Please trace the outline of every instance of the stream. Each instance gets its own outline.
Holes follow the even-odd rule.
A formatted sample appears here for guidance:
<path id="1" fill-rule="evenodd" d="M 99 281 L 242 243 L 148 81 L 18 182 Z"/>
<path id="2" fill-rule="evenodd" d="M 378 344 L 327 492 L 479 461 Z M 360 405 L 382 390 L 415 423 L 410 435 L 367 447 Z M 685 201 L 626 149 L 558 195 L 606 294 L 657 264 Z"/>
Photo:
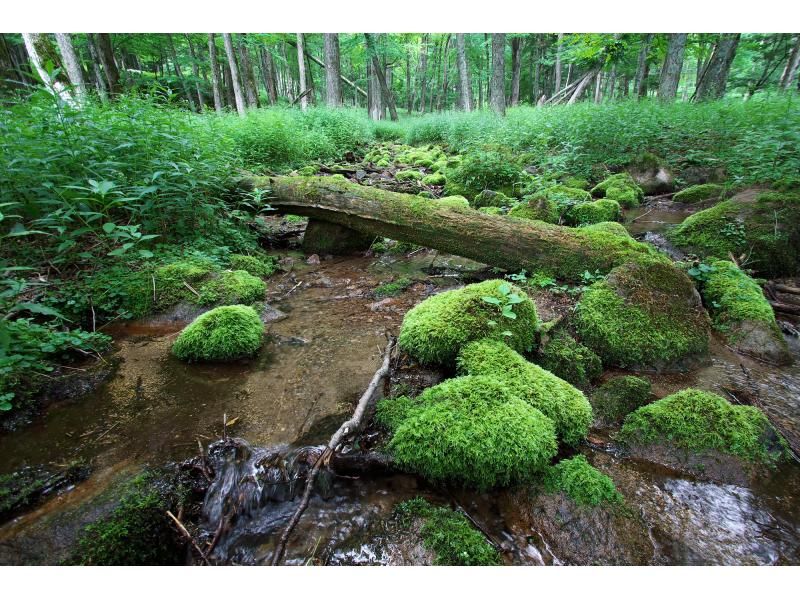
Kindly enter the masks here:
<path id="1" fill-rule="evenodd" d="M 202 534 L 209 539 L 238 491 L 236 526 L 218 542 L 212 555 L 218 562 L 260 564 L 271 555 L 280 530 L 294 511 L 304 472 L 328 437 L 348 415 L 380 363 L 385 333 L 396 334 L 406 311 L 432 293 L 460 284 L 483 268 L 474 262 L 425 250 L 410 254 L 326 259 L 313 266 L 294 253 L 292 268 L 268 280 L 268 341 L 257 357 L 247 362 L 222 365 L 185 364 L 170 355 L 171 344 L 186 321 L 154 318 L 106 328 L 115 340 L 115 349 L 101 366 L 112 370 L 108 380 L 86 396 L 53 404 L 29 426 L 0 435 L 0 475 L 28 466 L 59 466 L 79 459 L 92 465 L 90 478 L 64 489 L 38 507 L 0 526 L 0 564 L 56 564 L 67 555 L 78 529 L 108 511 L 120 482 L 145 467 L 197 456 L 199 444 L 207 450 L 217 474 L 203 506 Z M 390 515 L 398 503 L 417 496 L 461 509 L 499 546 L 506 564 L 800 564 L 800 465 L 786 464 L 769 477 L 741 485 L 714 483 L 622 456 L 604 431 L 594 431 L 581 450 L 595 467 L 611 476 L 631 509 L 625 514 L 579 508 L 553 496 L 537 496 L 520 489 L 445 494 L 412 475 L 396 474 L 354 479 L 345 476 L 324 478 L 287 546 L 286 564 L 425 564 L 431 561 L 417 539 L 398 529 Z M 736 354 L 714 340 L 709 364 L 690 373 L 661 375 L 646 373 L 658 398 L 689 386 L 712 390 L 732 400 L 758 404 L 794 447 L 800 446 L 800 344 L 792 342 L 796 365 L 779 369 Z M 632 234 L 675 256 L 662 233 L 695 210 L 663 202 L 629 211 L 626 225 Z M 394 299 L 376 299 L 372 291 L 379 285 L 404 276 L 415 282 Z M 551 307 L 543 294 L 535 299 L 545 320 Z M 227 418 L 227 435 L 238 440 L 222 443 L 223 417 Z"/>

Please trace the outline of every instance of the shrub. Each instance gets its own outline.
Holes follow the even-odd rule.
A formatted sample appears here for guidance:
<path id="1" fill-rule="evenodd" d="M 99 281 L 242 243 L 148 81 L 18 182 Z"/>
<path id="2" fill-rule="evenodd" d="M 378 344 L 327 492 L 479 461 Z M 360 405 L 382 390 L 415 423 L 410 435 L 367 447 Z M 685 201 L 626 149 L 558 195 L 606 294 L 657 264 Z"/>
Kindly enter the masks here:
<path id="1" fill-rule="evenodd" d="M 607 381 L 596 390 L 591 397 L 591 403 L 594 410 L 603 422 L 610 423 L 620 423 L 627 414 L 648 403 L 651 393 L 651 385 L 648 380 L 634 376 L 618 376 Z"/>
<path id="2" fill-rule="evenodd" d="M 243 270 L 228 270 L 221 272 L 202 285 L 197 302 L 202 305 L 223 304 L 248 304 L 263 299 L 266 291 L 266 284 L 260 279 Z"/>
<path id="3" fill-rule="evenodd" d="M 572 458 L 562 460 L 555 465 L 549 468 L 544 478 L 544 484 L 547 491 L 552 492 L 562 491 L 567 494 L 577 505 L 596 506 L 602 503 L 622 503 L 622 497 L 616 488 L 612 479 L 596 469 L 589 463 L 584 455 L 578 455 Z"/>
<path id="4" fill-rule="evenodd" d="M 590 349 L 580 344 L 567 334 L 562 332 L 554 336 L 541 350 L 537 361 L 540 366 L 566 381 L 582 387 L 602 374 L 602 364 L 600 358 Z"/>
<path id="5" fill-rule="evenodd" d="M 559 439 L 566 444 L 575 445 L 587 435 L 592 419 L 591 406 L 582 392 L 550 372 L 526 360 L 518 353 L 500 341 L 488 339 L 470 343 L 461 350 L 458 360 L 458 368 L 460 372 L 472 375 L 484 375 L 495 376 L 502 380 L 513 395 L 523 400 L 541 412 L 553 422 Z"/>
<path id="6" fill-rule="evenodd" d="M 230 268 L 233 270 L 242 270 L 254 276 L 265 278 L 271 276 L 277 269 L 277 259 L 273 256 L 264 256 L 262 255 L 256 256 L 237 254 L 232 254 L 229 259 Z"/>
<path id="7" fill-rule="evenodd" d="M 486 337 L 501 338 L 505 336 L 512 347 L 521 351 L 531 350 L 538 326 L 538 320 L 535 305 L 520 289 L 502 280 L 490 280 L 431 296 L 405 314 L 397 345 L 423 364 L 452 364 L 462 346 L 470 341 Z M 513 312 L 513 318 L 503 316 L 497 304 L 487 301 L 486 296 L 497 302 L 519 301 L 508 305 L 508 310 Z"/>
<path id="8" fill-rule="evenodd" d="M 216 308 L 199 316 L 183 330 L 173 345 L 172 351 L 175 356 L 186 361 L 229 361 L 253 355 L 261 347 L 263 340 L 264 326 L 254 309 L 243 305 L 231 305 Z"/>
<path id="9" fill-rule="evenodd" d="M 691 186 L 677 193 L 673 197 L 673 201 L 681 203 L 695 203 L 712 199 L 719 199 L 723 197 L 725 193 L 725 187 L 721 185 L 710 183 Z"/>
<path id="10" fill-rule="evenodd" d="M 408 409 L 394 431 L 388 449 L 401 467 L 436 482 L 450 482 L 483 490 L 532 480 L 537 472 L 544 468 L 558 450 L 553 423 L 539 411 L 515 396 L 502 381 L 490 376 L 465 376 L 448 380 L 423 392 Z"/>
<path id="11" fill-rule="evenodd" d="M 628 444 L 648 444 L 670 443 L 682 449 L 693 451 L 713 450 L 733 455 L 748 461 L 772 464 L 786 457 L 788 453 L 785 441 L 774 429 L 761 411 L 751 406 L 734 406 L 722 397 L 713 393 L 689 388 L 638 409 L 626 417 L 619 439 Z"/>

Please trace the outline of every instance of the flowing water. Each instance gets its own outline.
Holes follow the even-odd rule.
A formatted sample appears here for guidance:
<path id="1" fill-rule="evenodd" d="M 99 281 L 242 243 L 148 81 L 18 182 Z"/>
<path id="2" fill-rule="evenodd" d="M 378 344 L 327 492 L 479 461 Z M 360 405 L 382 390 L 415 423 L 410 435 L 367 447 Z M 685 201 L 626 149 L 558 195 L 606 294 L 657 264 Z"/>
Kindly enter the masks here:
<path id="1" fill-rule="evenodd" d="M 187 365 L 170 356 L 171 343 L 185 322 L 160 318 L 111 328 L 117 350 L 107 360 L 114 371 L 107 383 L 83 398 L 54 404 L 30 426 L 0 436 L 0 474 L 25 466 L 60 465 L 80 458 L 92 464 L 91 477 L 0 527 L 0 563 L 54 563 L 64 554 L 79 527 L 109 509 L 98 498 L 145 465 L 185 459 L 198 453 L 198 443 L 207 450 L 216 474 L 203 506 L 201 540 L 216 541 L 211 558 L 217 562 L 256 564 L 269 560 L 281 529 L 295 509 L 306 471 L 333 430 L 349 413 L 378 366 L 386 332 L 396 334 L 405 311 L 431 293 L 484 273 L 476 263 L 423 250 L 410 256 L 335 258 L 310 267 L 297 258 L 290 272 L 270 279 L 267 301 L 272 308 L 267 343 L 256 358 L 239 364 Z M 641 564 L 800 564 L 800 466 L 792 462 L 767 477 L 736 484 L 714 482 L 624 457 L 606 433 L 599 430 L 582 450 L 594 465 L 612 477 L 631 508 L 626 512 L 579 509 L 558 495 L 546 496 L 518 490 L 445 494 L 410 475 L 320 476 L 308 509 L 287 546 L 287 564 L 425 564 L 432 560 L 415 535 L 398 528 L 391 515 L 396 504 L 418 495 L 463 510 L 500 549 L 508 564 L 632 563 Z M 649 375 L 657 398 L 689 385 L 712 390 L 735 401 L 760 406 L 795 448 L 800 447 L 800 365 L 778 369 L 735 354 L 715 339 L 709 364 L 687 374 Z M 691 210 L 658 203 L 627 215 L 630 232 L 669 251 L 661 242 L 665 228 L 682 220 Z M 377 300 L 371 291 L 379 285 L 404 276 L 416 281 L 397 298 Z M 221 441 L 224 413 L 227 419 L 227 441 Z M 543 297 L 540 312 L 549 313 Z"/>

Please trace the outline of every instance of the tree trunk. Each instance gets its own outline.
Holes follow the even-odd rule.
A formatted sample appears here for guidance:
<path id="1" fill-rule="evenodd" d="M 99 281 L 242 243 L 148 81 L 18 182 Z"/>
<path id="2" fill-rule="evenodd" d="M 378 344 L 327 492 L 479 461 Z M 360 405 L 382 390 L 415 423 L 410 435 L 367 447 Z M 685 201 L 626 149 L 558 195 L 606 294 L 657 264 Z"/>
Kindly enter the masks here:
<path id="1" fill-rule="evenodd" d="M 81 64 L 73 46 L 70 33 L 55 33 L 57 44 L 71 85 L 75 92 L 78 103 L 81 105 L 85 102 L 86 96 L 86 88 Z"/>
<path id="2" fill-rule="evenodd" d="M 239 52 L 241 76 L 245 91 L 245 95 L 248 107 L 259 108 L 259 102 L 256 82 L 253 65 L 250 57 L 250 53 L 246 41 L 246 34 L 240 32 L 239 37 L 239 43 L 238 48 Z"/>
<path id="3" fill-rule="evenodd" d="M 183 88 L 185 96 L 189 104 L 192 111 L 196 111 L 189 84 L 183 76 L 178 60 L 173 38 L 171 34 L 166 34 L 174 71 L 177 78 L 180 82 Z"/>
<path id="4" fill-rule="evenodd" d="M 60 67 L 60 61 L 58 55 L 52 45 L 46 34 L 36 33 L 22 33 L 23 39 L 30 60 L 43 83 L 46 85 L 49 92 L 63 101 L 71 104 L 74 101 L 64 81 L 59 80 L 57 76 L 52 78 L 44 66 L 49 62 L 56 68 Z"/>
<path id="5" fill-rule="evenodd" d="M 301 110 L 306 111 L 309 105 L 308 96 L 310 92 L 307 86 L 307 81 L 305 61 L 305 43 L 303 33 L 296 33 L 298 71 L 298 77 L 300 85 L 299 93 Z"/>
<path id="6" fill-rule="evenodd" d="M 398 121 L 398 117 L 393 95 L 387 84 L 384 68 L 381 64 L 375 46 L 372 34 L 364 33 L 368 54 L 371 58 L 375 74 L 377 75 L 378 81 L 383 99 L 388 107 L 390 114 L 391 121 Z"/>
<path id="7" fill-rule="evenodd" d="M 595 82 L 594 103 L 598 104 L 601 103 L 602 97 L 602 69 L 596 73 Z"/>
<path id="8" fill-rule="evenodd" d="M 688 37 L 688 33 L 674 33 L 669 35 L 669 43 L 660 76 L 660 82 L 658 90 L 658 98 L 662 101 L 670 101 L 674 100 L 676 96 L 682 70 L 686 43 Z"/>
<path id="9" fill-rule="evenodd" d="M 567 103 L 569 105 L 575 104 L 586 89 L 593 78 L 599 74 L 600 69 L 599 65 L 587 73 L 580 81 L 570 96 L 570 98 Z"/>
<path id="10" fill-rule="evenodd" d="M 267 48 L 261 47 L 260 53 L 262 76 L 270 105 L 276 105 L 278 97 L 277 92 L 277 84 L 273 58 L 271 54 Z"/>
<path id="11" fill-rule="evenodd" d="M 425 110 L 427 85 L 427 69 L 428 47 L 428 34 L 424 34 L 422 38 L 422 45 L 420 61 L 420 74 L 419 78 L 420 100 L 420 112 L 424 114 Z"/>
<path id="12" fill-rule="evenodd" d="M 413 99 L 411 87 L 411 61 L 410 50 L 407 49 L 406 54 L 406 101 L 407 113 L 409 116 L 412 112 L 412 107 Z"/>
<path id="13" fill-rule="evenodd" d="M 498 115 L 505 115 L 505 34 L 501 33 L 492 33 L 492 68 L 491 91 L 491 107 Z"/>
<path id="14" fill-rule="evenodd" d="M 383 96 L 373 62 L 368 59 L 366 64 L 368 85 L 368 96 L 367 101 L 369 117 L 373 120 L 383 120 L 385 115 L 383 100 Z"/>
<path id="15" fill-rule="evenodd" d="M 442 106 L 447 107 L 448 74 L 449 56 L 449 50 L 451 34 L 447 34 L 442 54 L 443 68 L 443 78 L 442 93 L 437 104 L 437 110 L 441 110 Z"/>
<path id="16" fill-rule="evenodd" d="M 465 112 L 470 112 L 472 109 L 471 84 L 470 82 L 469 67 L 467 59 L 465 33 L 456 33 L 457 56 L 461 107 Z"/>
<path id="17" fill-rule="evenodd" d="M 223 106 L 217 50 L 214 33 L 208 33 L 208 47 L 210 62 L 212 86 L 213 87 L 214 105 L 217 113 L 223 113 Z"/>
<path id="18" fill-rule="evenodd" d="M 337 33 L 324 33 L 326 89 L 326 104 L 330 107 L 339 107 L 342 103 L 339 38 Z"/>
<path id="19" fill-rule="evenodd" d="M 109 33 L 97 33 L 96 36 L 96 42 L 108 85 L 109 92 L 112 97 L 117 95 L 121 90 L 119 73 L 114 56 L 113 47 Z"/>
<path id="20" fill-rule="evenodd" d="M 638 58 L 637 70 L 635 75 L 634 86 L 635 95 L 640 98 L 647 96 L 647 80 L 649 72 L 649 55 L 650 45 L 654 34 L 646 34 L 643 39 Z"/>
<path id="21" fill-rule="evenodd" d="M 240 117 L 244 117 L 246 113 L 245 101 L 240 80 L 239 70 L 237 64 L 232 38 L 230 33 L 222 33 L 228 64 L 231 86 L 233 90 L 236 108 Z"/>
<path id="22" fill-rule="evenodd" d="M 723 33 L 720 37 L 715 49 L 708 62 L 695 93 L 695 99 L 699 101 L 718 99 L 724 97 L 730 67 L 733 61 L 741 35 L 740 33 Z"/>
<path id="23" fill-rule="evenodd" d="M 582 230 L 546 224 L 541 222 L 483 214 L 474 210 L 461 210 L 438 206 L 435 201 L 321 177 L 260 177 L 252 180 L 256 186 L 269 191 L 271 206 L 280 210 L 336 224 L 360 233 L 414 243 L 472 259 L 511 271 L 545 271 L 549 274 L 568 281 L 580 281 L 584 270 L 605 272 L 631 259 L 637 248 L 624 239 L 596 245 L 590 242 Z M 641 251 L 646 253 L 647 247 L 641 244 Z"/>
<path id="24" fill-rule="evenodd" d="M 512 72 L 511 91 L 510 106 L 516 106 L 519 104 L 520 86 L 521 62 L 521 38 L 515 37 L 511 39 L 512 59 Z"/>
<path id="25" fill-rule="evenodd" d="M 198 108 L 201 113 L 204 110 L 205 102 L 200 83 L 200 72 L 199 68 L 198 57 L 191 39 L 190 34 L 184 34 L 189 48 L 192 61 L 192 70 L 198 102 Z"/>
<path id="26" fill-rule="evenodd" d="M 784 69 L 778 86 L 783 90 L 789 90 L 791 87 L 800 69 L 800 34 L 797 34 L 795 42 Z"/>
<path id="27" fill-rule="evenodd" d="M 563 39 L 563 33 L 558 33 L 558 37 L 556 51 L 556 55 L 554 67 L 554 90 L 553 95 L 557 94 L 561 89 L 561 54 Z"/>
<path id="28" fill-rule="evenodd" d="M 87 34 L 87 46 L 89 51 L 90 59 L 92 63 L 95 86 L 102 102 L 106 102 L 108 99 L 108 94 L 107 81 L 103 73 L 98 49 L 97 48 L 92 34 Z"/>

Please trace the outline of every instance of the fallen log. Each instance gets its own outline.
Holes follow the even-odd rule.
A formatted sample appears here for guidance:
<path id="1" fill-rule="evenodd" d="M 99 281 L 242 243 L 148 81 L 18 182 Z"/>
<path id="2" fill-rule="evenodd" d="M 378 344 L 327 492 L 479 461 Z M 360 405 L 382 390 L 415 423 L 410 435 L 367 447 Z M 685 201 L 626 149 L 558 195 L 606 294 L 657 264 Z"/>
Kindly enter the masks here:
<path id="1" fill-rule="evenodd" d="M 783 293 L 796 295 L 800 295 L 800 288 L 778 283 L 773 283 L 769 285 L 775 291 Z"/>
<path id="2" fill-rule="evenodd" d="M 449 208 L 429 199 L 360 185 L 327 177 L 257 177 L 250 180 L 254 186 L 268 192 L 271 208 L 328 222 L 364 234 L 413 243 L 468 258 L 511 271 L 540 271 L 568 281 L 579 281 L 585 271 L 606 273 L 618 265 L 647 256 L 661 260 L 653 249 L 626 236 L 586 229 L 569 228 L 536 221 L 484 214 L 472 209 Z"/>

